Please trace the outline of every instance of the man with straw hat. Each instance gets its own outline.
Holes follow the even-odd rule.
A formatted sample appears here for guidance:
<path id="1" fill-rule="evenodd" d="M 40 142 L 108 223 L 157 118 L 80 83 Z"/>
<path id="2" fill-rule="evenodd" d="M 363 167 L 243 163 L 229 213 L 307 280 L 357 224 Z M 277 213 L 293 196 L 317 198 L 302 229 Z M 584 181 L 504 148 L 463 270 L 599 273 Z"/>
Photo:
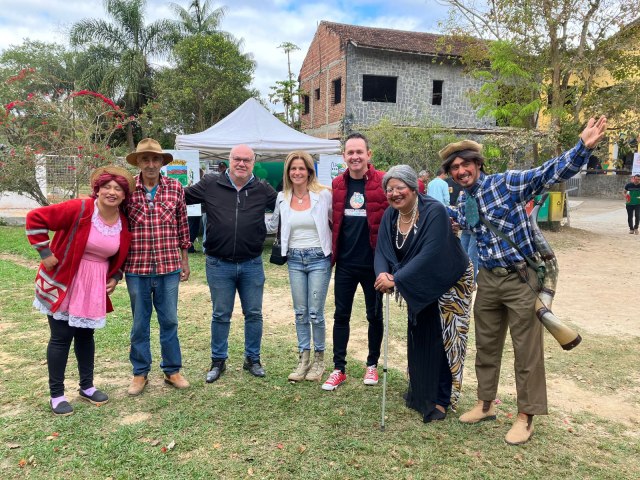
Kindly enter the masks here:
<path id="1" fill-rule="evenodd" d="M 179 282 L 188 280 L 190 272 L 187 251 L 190 245 L 187 214 L 183 188 L 177 180 L 161 175 L 161 168 L 173 160 L 172 155 L 163 152 L 159 143 L 153 139 L 147 138 L 140 141 L 135 151 L 126 157 L 127 162 L 140 169 L 127 211 L 132 237 L 130 251 L 125 267 L 126 278 L 133 316 L 133 323 L 131 333 L 130 358 L 133 368 L 133 378 L 127 393 L 133 396 L 141 394 L 145 388 L 152 361 L 150 345 L 150 321 L 153 307 L 155 308 L 160 328 L 161 360 L 160 366 L 164 373 L 164 382 L 178 389 L 188 388 L 190 383 L 180 374 L 182 363 L 178 332 L 177 303 Z"/>
<path id="2" fill-rule="evenodd" d="M 471 230 L 476 236 L 479 258 L 478 288 L 474 306 L 476 349 L 475 369 L 478 385 L 477 391 L 478 401 L 474 408 L 460 416 L 460 422 L 467 424 L 496 419 L 496 408 L 494 402 L 497 393 L 502 355 L 507 329 L 509 328 L 513 344 L 518 414 L 512 427 L 505 437 L 506 444 L 515 445 L 526 443 L 533 433 L 533 416 L 547 414 L 547 398 L 542 335 L 542 324 L 533 314 L 538 291 L 537 273 L 526 261 L 537 254 L 525 208 L 525 203 L 551 185 L 571 178 L 587 163 L 592 151 L 603 138 L 606 127 L 605 116 L 597 120 L 591 118 L 574 148 L 534 169 L 485 175 L 482 145 L 470 140 L 449 144 L 438 153 L 443 161 L 442 166 L 463 189 L 458 202 L 457 220 L 462 228 Z"/>

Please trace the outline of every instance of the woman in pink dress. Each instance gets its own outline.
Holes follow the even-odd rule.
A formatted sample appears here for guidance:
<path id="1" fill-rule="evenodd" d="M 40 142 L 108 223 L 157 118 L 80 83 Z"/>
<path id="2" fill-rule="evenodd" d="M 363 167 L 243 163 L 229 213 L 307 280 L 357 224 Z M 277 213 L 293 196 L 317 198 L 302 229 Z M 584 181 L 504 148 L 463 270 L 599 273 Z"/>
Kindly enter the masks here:
<path id="1" fill-rule="evenodd" d="M 95 347 L 93 330 L 104 327 L 106 314 L 113 310 L 109 297 L 122 277 L 121 267 L 125 260 L 129 249 L 130 235 L 123 208 L 135 187 L 134 179 L 128 171 L 120 167 L 109 166 L 96 169 L 91 176 L 90 183 L 93 192 L 90 199 L 76 199 L 32 210 L 26 216 L 26 232 L 29 240 L 39 253 L 42 260 L 37 274 L 34 306 L 47 315 L 51 334 L 47 350 L 47 361 L 49 373 L 50 405 L 54 414 L 67 416 L 74 412 L 64 394 L 64 380 L 70 347 L 73 340 L 80 378 L 79 397 L 97 406 L 108 402 L 108 396 L 93 385 Z M 52 241 L 48 240 L 50 231 L 55 232 Z"/>

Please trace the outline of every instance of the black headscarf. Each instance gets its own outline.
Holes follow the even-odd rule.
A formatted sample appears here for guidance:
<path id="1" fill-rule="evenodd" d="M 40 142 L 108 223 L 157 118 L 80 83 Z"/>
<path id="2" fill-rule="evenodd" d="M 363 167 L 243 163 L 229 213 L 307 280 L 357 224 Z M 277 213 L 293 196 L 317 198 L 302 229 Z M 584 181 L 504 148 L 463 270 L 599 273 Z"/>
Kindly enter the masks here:
<path id="1" fill-rule="evenodd" d="M 409 249 L 401 262 L 398 261 L 393 245 L 394 239 L 392 226 L 397 222 L 398 210 L 388 207 L 381 221 L 375 255 L 375 268 L 376 276 L 383 272 L 394 274 L 395 286 L 407 304 L 410 321 L 415 321 L 417 314 L 449 290 L 464 274 L 469 264 L 469 260 L 460 243 L 459 239 L 453 234 L 449 218 L 445 208 L 440 202 L 427 196 L 418 194 L 419 218 L 417 228 Z"/>

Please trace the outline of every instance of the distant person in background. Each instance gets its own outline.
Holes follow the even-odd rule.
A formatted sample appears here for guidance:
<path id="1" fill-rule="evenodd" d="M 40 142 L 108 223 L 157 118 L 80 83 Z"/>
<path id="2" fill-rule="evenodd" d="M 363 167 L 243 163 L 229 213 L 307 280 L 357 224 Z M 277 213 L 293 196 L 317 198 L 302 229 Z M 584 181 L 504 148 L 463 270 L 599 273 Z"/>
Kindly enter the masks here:
<path id="1" fill-rule="evenodd" d="M 218 168 L 217 173 L 221 175 L 227 170 L 227 166 L 226 162 L 222 161 L 218 163 Z"/>
<path id="2" fill-rule="evenodd" d="M 624 192 L 626 203 L 626 207 L 628 218 L 629 233 L 637 235 L 639 234 L 640 215 L 640 173 L 637 173 L 632 176 L 631 182 L 627 183 L 624 188 Z M 635 222 L 634 219 L 634 214 L 635 216 Z"/>
<path id="3" fill-rule="evenodd" d="M 463 248 L 469 257 L 474 267 L 474 283 L 478 273 L 478 252 L 475 234 L 470 229 L 461 230 L 460 240 Z M 445 180 L 449 187 L 450 207 L 457 211 L 458 200 L 462 191 L 462 187 L 455 182 L 452 177 L 448 176 Z M 474 284 L 474 290 L 475 288 L 475 282 Z"/>
<path id="4" fill-rule="evenodd" d="M 193 215 L 188 217 L 189 235 L 191 244 L 188 250 L 188 253 L 195 253 L 195 241 L 200 231 L 201 225 L 203 220 L 203 214 L 199 215 L 201 216 Z M 200 169 L 200 179 L 203 177 L 204 173 L 203 169 Z"/>
<path id="5" fill-rule="evenodd" d="M 288 377 L 289 381 L 320 381 L 325 369 L 325 303 L 331 276 L 331 258 L 332 236 L 330 225 L 332 210 L 332 197 L 330 189 L 319 184 L 316 176 L 312 157 L 306 152 L 296 151 L 288 155 L 285 162 L 283 179 L 284 190 L 278 194 L 273 215 L 267 223 L 267 227 L 270 232 L 276 232 L 280 223 L 281 235 L 281 254 L 287 255 L 290 285 L 292 295 L 299 354 L 297 367 Z M 310 354 L 312 339 L 314 350 L 313 359 Z"/>
<path id="6" fill-rule="evenodd" d="M 449 187 L 445 179 L 447 175 L 443 168 L 439 168 L 437 172 L 436 177 L 428 183 L 427 190 L 427 194 L 441 203 L 446 207 L 450 205 Z"/>
<path id="7" fill-rule="evenodd" d="M 426 170 L 421 170 L 418 175 L 418 179 L 424 183 L 424 185 L 428 185 L 430 178 L 430 173 Z"/>
<path id="8" fill-rule="evenodd" d="M 47 349 L 47 364 L 49 373 L 50 405 L 54 415 L 70 416 L 74 411 L 64 395 L 64 381 L 70 346 L 73 341 L 80 379 L 79 397 L 97 406 L 107 403 L 109 396 L 94 387 L 94 361 L 95 353 L 94 330 L 105 326 L 106 314 L 113 310 L 109 297 L 123 275 L 120 269 L 127 257 L 131 236 L 123 209 L 135 187 L 134 179 L 128 171 L 119 167 L 109 166 L 96 169 L 90 179 L 93 199 L 76 199 L 32 210 L 26 215 L 26 233 L 29 241 L 37 250 L 42 260 L 36 278 L 36 290 L 34 306 L 47 315 L 50 331 L 50 337 Z M 53 241 L 49 241 L 49 231 L 54 231 Z"/>
<path id="9" fill-rule="evenodd" d="M 587 174 L 603 174 L 605 173 L 603 169 L 601 160 L 595 155 L 591 155 L 588 161 L 587 166 Z"/>

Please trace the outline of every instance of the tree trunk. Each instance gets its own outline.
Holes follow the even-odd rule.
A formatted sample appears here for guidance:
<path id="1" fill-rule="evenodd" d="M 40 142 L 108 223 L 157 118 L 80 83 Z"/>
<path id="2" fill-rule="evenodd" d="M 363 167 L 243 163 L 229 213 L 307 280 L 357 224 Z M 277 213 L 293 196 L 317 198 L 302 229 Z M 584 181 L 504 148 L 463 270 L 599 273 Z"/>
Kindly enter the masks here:
<path id="1" fill-rule="evenodd" d="M 132 124 L 130 121 L 127 125 L 126 130 L 126 136 L 127 144 L 129 148 L 129 151 L 133 152 L 135 149 L 135 145 L 134 141 Z"/>

